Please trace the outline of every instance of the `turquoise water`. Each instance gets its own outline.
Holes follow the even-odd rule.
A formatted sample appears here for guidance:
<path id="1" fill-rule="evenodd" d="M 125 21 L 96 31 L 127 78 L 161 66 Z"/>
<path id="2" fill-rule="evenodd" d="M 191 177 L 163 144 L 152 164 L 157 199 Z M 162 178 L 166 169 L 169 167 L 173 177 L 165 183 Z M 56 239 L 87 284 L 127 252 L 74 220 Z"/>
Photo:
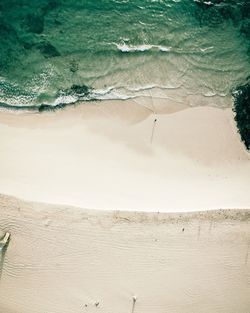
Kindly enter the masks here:
<path id="1" fill-rule="evenodd" d="M 66 103 L 73 103 L 79 100 L 101 99 L 124 99 L 142 96 L 155 96 L 185 103 L 191 106 L 200 105 L 215 105 L 223 107 L 230 106 L 232 90 L 245 82 L 250 73 L 250 6 L 247 0 L 214 0 L 208 1 L 176 0 L 34 0 L 0 0 L 0 105 L 4 107 L 27 108 L 38 107 L 42 104 L 53 106 Z"/>

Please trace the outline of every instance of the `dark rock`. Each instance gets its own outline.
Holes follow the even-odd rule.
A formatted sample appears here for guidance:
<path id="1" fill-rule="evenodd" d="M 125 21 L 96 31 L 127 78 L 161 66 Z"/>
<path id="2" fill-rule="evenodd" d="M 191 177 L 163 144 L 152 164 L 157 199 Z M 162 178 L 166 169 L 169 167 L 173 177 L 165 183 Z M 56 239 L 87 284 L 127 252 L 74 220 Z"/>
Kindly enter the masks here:
<path id="1" fill-rule="evenodd" d="M 76 84 L 72 85 L 70 89 L 71 93 L 78 95 L 82 95 L 86 96 L 89 95 L 90 91 L 90 88 L 88 86 L 84 85 L 74 85 Z"/>
<path id="2" fill-rule="evenodd" d="M 245 145 L 248 150 L 250 147 L 250 83 L 248 83 L 242 86 L 239 86 L 233 94 L 234 98 L 234 105 L 235 119 L 241 138 Z"/>
<path id="3" fill-rule="evenodd" d="M 57 94 L 57 96 L 69 96 L 67 95 L 75 96 L 79 99 L 90 100 L 90 95 L 92 88 L 85 85 L 79 85 L 73 84 L 71 87 L 66 89 L 60 90 L 59 91 Z M 91 98 L 91 100 L 95 100 L 93 99 Z"/>
<path id="4" fill-rule="evenodd" d="M 53 108 L 49 105 L 41 104 L 38 109 L 40 113 L 41 112 L 48 111 L 53 111 Z"/>
<path id="5" fill-rule="evenodd" d="M 45 104 L 41 104 L 38 109 L 38 111 L 42 113 L 43 112 L 55 111 L 61 109 L 62 109 L 67 105 L 65 104 L 59 104 L 55 106 Z"/>

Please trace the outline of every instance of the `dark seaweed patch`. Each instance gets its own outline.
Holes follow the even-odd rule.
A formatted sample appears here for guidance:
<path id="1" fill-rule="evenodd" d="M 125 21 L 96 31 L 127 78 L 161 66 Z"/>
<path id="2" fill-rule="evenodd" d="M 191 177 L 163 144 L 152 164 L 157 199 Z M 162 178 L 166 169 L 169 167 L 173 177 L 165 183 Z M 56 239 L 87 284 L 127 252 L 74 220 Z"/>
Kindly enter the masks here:
<path id="1" fill-rule="evenodd" d="M 18 40 L 18 37 L 16 32 L 14 28 L 3 19 L 0 18 L 0 70 L 1 72 L 6 70 L 7 69 L 9 64 L 14 62 L 17 58 L 16 50 L 18 50 L 17 44 Z"/>
<path id="2" fill-rule="evenodd" d="M 43 55 L 44 57 L 49 58 L 53 57 L 57 57 L 61 55 L 57 49 L 49 42 L 42 42 L 38 44 L 37 47 Z"/>
<path id="3" fill-rule="evenodd" d="M 57 8 L 60 4 L 60 0 L 49 0 L 46 5 L 42 7 L 42 12 L 43 10 L 44 14 L 47 14 L 48 12 L 53 10 Z"/>
<path id="4" fill-rule="evenodd" d="M 33 14 L 28 14 L 26 18 L 26 24 L 28 28 L 28 32 L 29 31 L 33 33 L 40 34 L 43 32 L 44 28 L 44 17 L 43 15 Z"/>
<path id="5" fill-rule="evenodd" d="M 208 3 L 208 2 L 199 1 L 194 3 L 198 4 L 197 5 L 198 9 L 195 14 L 197 19 L 199 20 L 200 27 L 209 25 L 210 26 L 215 26 L 222 23 L 223 21 L 223 19 L 221 15 L 211 2 Z"/>
<path id="6" fill-rule="evenodd" d="M 34 42 L 30 42 L 26 40 L 24 40 L 22 41 L 22 45 L 25 49 L 29 50 L 35 46 Z"/>
<path id="7" fill-rule="evenodd" d="M 243 3 L 242 8 L 242 17 L 245 18 L 250 18 L 250 3 L 249 1 L 245 1 L 247 2 Z"/>
<path id="8" fill-rule="evenodd" d="M 71 86 L 70 90 L 74 93 L 78 95 L 89 95 L 90 91 L 90 87 L 89 87 L 85 85 L 75 85 L 75 84 Z"/>
<path id="9" fill-rule="evenodd" d="M 226 20 L 231 20 L 233 23 L 235 25 L 241 22 L 243 14 L 242 9 L 244 5 L 240 6 L 233 0 L 232 1 L 228 0 L 212 0 L 208 1 L 204 0 L 197 0 L 195 2 L 198 8 L 198 12 L 196 12 L 196 16 L 200 21 L 200 26 L 207 25 L 212 25 L 214 26 L 222 24 Z"/>
<path id="10" fill-rule="evenodd" d="M 77 72 L 79 68 L 79 66 L 76 60 L 74 59 L 70 62 L 69 66 L 70 64 L 70 71 L 73 73 Z"/>
<path id="11" fill-rule="evenodd" d="M 39 50 L 44 57 L 48 58 L 58 56 L 61 54 L 59 52 L 54 46 L 49 43 L 36 43 L 40 40 L 38 36 L 44 33 L 46 18 L 49 14 L 61 4 L 61 0 L 41 0 L 37 1 L 19 0 L 0 0 L 0 71 L 5 72 L 17 66 L 17 67 L 21 65 L 21 60 L 26 56 L 28 51 L 35 47 Z"/>
<path id="12" fill-rule="evenodd" d="M 248 39 L 250 39 L 250 21 L 246 21 L 242 24 L 241 31 Z"/>
<path id="13" fill-rule="evenodd" d="M 89 96 L 91 91 L 92 91 L 92 88 L 87 86 L 83 84 L 84 85 L 79 85 L 73 84 L 70 88 L 62 90 L 59 91 L 59 95 L 70 95 L 74 96 L 74 95 L 78 97 L 87 97 Z"/>
<path id="14" fill-rule="evenodd" d="M 250 83 L 245 84 L 247 85 L 239 86 L 233 94 L 234 98 L 234 105 L 235 119 L 241 138 L 245 145 L 247 149 L 250 149 Z"/>
<path id="15" fill-rule="evenodd" d="M 55 106 L 45 104 L 41 104 L 38 109 L 38 110 L 40 113 L 45 112 L 47 112 L 59 110 L 64 108 L 68 105 L 66 104 L 61 103 Z"/>
<path id="16" fill-rule="evenodd" d="M 250 39 L 250 6 L 250 2 L 248 1 L 242 5 L 242 25 L 240 30 L 242 34 L 244 34 L 249 41 Z"/>
<path id="17" fill-rule="evenodd" d="M 0 36 L 3 37 L 7 36 L 14 30 L 12 29 L 11 29 L 9 25 L 5 24 L 3 20 L 0 20 Z"/>

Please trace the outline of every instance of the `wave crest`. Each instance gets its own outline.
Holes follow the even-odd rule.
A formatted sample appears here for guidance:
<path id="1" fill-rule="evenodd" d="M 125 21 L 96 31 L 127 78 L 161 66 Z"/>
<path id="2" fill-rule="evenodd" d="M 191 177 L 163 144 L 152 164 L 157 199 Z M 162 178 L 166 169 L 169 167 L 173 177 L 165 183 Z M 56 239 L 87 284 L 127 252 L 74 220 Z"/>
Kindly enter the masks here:
<path id="1" fill-rule="evenodd" d="M 121 44 L 115 44 L 118 50 L 124 53 L 135 52 L 143 52 L 151 50 L 159 51 L 164 52 L 169 52 L 171 49 L 171 47 L 164 46 L 158 45 L 145 44 L 139 45 L 129 45 L 125 43 Z"/>

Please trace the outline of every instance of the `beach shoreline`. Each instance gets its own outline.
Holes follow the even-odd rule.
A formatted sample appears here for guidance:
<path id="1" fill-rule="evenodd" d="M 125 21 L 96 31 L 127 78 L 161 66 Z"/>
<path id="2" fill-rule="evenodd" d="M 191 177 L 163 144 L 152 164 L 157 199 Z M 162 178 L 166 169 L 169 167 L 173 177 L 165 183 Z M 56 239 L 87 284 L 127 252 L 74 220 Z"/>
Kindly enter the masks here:
<path id="1" fill-rule="evenodd" d="M 213 0 L 176 1 L 106 0 L 97 1 L 59 0 L 16 1 L 0 0 L 0 264 L 0 313 L 250 313 L 250 47 L 250 0 L 235 1 Z"/>

